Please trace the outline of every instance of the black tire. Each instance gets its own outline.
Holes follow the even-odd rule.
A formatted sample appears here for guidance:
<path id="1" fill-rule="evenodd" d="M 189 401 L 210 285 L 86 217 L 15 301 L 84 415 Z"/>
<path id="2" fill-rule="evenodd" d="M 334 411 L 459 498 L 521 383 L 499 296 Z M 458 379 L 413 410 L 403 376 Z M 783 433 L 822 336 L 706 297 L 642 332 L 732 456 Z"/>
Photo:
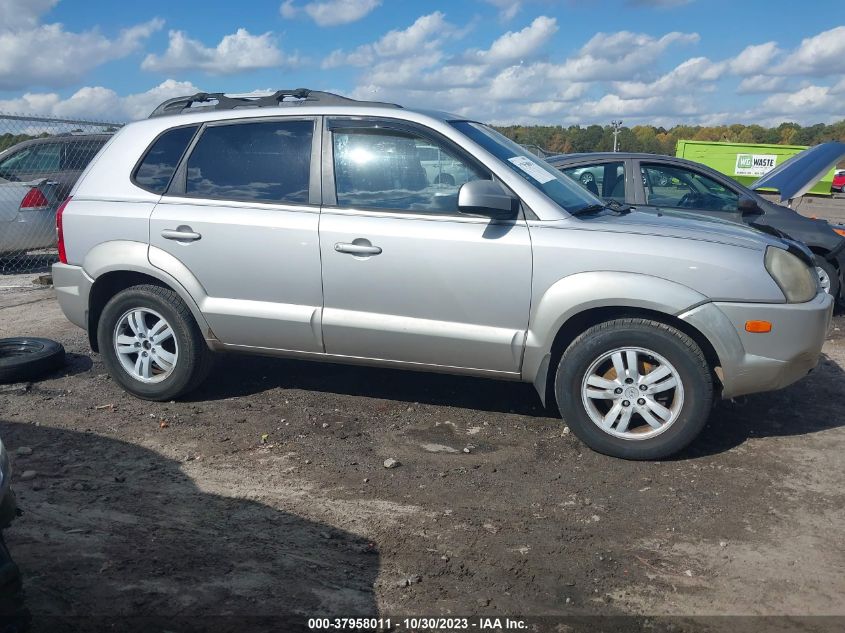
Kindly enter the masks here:
<path id="1" fill-rule="evenodd" d="M 65 350 L 61 344 L 49 339 L 29 337 L 0 338 L 0 383 L 5 383 L 30 381 L 50 372 L 54 371 L 64 365 L 65 357 Z"/>
<path id="2" fill-rule="evenodd" d="M 591 172 L 587 171 L 582 173 L 579 177 L 580 182 L 585 186 L 589 183 L 596 181 L 594 176 Z"/>
<path id="3" fill-rule="evenodd" d="M 830 286 L 828 292 L 836 301 L 839 301 L 840 287 L 839 271 L 837 270 L 835 266 L 821 256 L 815 254 L 814 259 L 815 266 L 824 270 L 825 273 L 830 281 Z"/>
<path id="4" fill-rule="evenodd" d="M 611 456 L 634 460 L 654 460 L 669 457 L 689 445 L 701 431 L 709 416 L 713 401 L 713 383 L 710 369 L 702 351 L 690 337 L 673 327 L 657 321 L 635 318 L 625 318 L 602 323 L 590 328 L 577 337 L 563 353 L 556 372 L 555 393 L 561 415 L 574 434 L 593 450 Z M 606 353 L 621 347 L 634 347 L 643 348 L 664 357 L 676 370 L 683 386 L 684 398 L 678 416 L 663 432 L 647 439 L 626 439 L 612 435 L 600 428 L 590 417 L 581 397 L 581 390 L 585 375 L 593 363 Z"/>
<path id="5" fill-rule="evenodd" d="M 176 293 L 168 288 L 151 285 L 139 285 L 124 290 L 115 295 L 106 305 L 98 322 L 97 335 L 99 349 L 112 378 L 131 394 L 146 400 L 163 401 L 175 399 L 192 391 L 206 378 L 212 366 L 213 358 L 188 307 Z M 169 376 L 159 382 L 147 383 L 133 377 L 123 366 L 118 358 L 113 339 L 118 322 L 126 312 L 138 308 L 150 309 L 159 313 L 170 324 L 178 349 L 178 358 Z"/>

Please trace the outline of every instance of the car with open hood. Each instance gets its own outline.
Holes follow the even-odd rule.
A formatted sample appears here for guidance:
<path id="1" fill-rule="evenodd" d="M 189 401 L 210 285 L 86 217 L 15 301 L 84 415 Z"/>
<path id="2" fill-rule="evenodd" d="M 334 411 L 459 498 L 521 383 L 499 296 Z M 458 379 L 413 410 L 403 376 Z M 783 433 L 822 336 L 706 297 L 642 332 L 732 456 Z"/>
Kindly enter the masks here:
<path id="1" fill-rule="evenodd" d="M 763 231 L 785 236 L 803 243 L 812 251 L 816 270 L 823 288 L 839 300 L 843 299 L 845 282 L 845 230 L 824 220 L 805 217 L 782 203 L 801 197 L 826 173 L 845 156 L 845 143 L 831 142 L 813 147 L 798 154 L 766 174 L 748 187 L 704 165 L 678 157 L 635 153 L 586 153 L 561 155 L 547 158 L 550 163 L 578 182 L 585 169 L 608 174 L 608 179 L 595 179 L 602 186 L 592 192 L 605 200 L 613 200 L 635 206 L 641 210 L 678 211 L 703 215 L 749 225 Z M 777 192 L 777 203 L 765 197 L 760 192 Z"/>
<path id="2" fill-rule="evenodd" d="M 807 250 L 744 225 L 700 217 L 638 212 L 624 205 L 604 203 L 547 163 L 484 124 L 455 115 L 350 99 L 324 92 L 297 90 L 239 97 L 203 93 L 166 101 L 148 118 L 120 130 L 83 175 L 58 213 L 59 262 L 52 267 L 54 284 L 64 315 L 84 329 L 116 382 L 135 397 L 169 401 L 197 387 L 210 370 L 213 352 L 233 352 L 469 375 L 532 383 L 544 403 L 555 404 L 572 431 L 594 450 L 629 459 L 655 459 L 678 452 L 700 433 L 715 399 L 781 388 L 802 378 L 817 364 L 832 312 L 832 298 L 821 290 Z"/>

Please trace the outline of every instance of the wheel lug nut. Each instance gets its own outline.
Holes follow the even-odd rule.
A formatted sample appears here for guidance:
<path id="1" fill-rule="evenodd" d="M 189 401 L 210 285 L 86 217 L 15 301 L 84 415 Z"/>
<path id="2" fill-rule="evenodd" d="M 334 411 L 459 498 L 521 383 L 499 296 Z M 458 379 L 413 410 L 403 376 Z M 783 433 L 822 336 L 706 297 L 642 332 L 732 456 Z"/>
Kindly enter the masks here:
<path id="1" fill-rule="evenodd" d="M 639 388 L 642 391 L 646 391 L 647 389 L 647 385 L 643 384 L 641 384 Z"/>
<path id="2" fill-rule="evenodd" d="M 626 384 L 632 384 L 634 382 L 632 378 L 626 378 L 625 381 Z"/>
<path id="3" fill-rule="evenodd" d="M 626 400 L 624 400 L 622 404 L 625 407 L 629 407 L 630 405 L 630 401 Z"/>
<path id="4" fill-rule="evenodd" d="M 641 398 L 637 400 L 638 405 L 644 405 L 646 401 L 642 398 Z"/>
<path id="5" fill-rule="evenodd" d="M 614 391 L 615 394 L 620 394 L 624 391 L 623 390 L 620 386 L 618 389 L 617 387 Z"/>

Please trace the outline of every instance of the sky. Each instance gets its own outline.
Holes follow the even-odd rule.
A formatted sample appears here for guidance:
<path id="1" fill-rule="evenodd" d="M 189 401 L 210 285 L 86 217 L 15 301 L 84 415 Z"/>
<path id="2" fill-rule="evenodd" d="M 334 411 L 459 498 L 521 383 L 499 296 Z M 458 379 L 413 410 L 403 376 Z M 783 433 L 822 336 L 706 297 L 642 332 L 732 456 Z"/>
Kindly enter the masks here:
<path id="1" fill-rule="evenodd" d="M 828 123 L 845 118 L 845 16 L 840 2 L 813 0 L 281 0 L 218 2 L 211 0 L 146 0 L 132 3 L 109 0 L 0 0 L 0 112 L 37 114 L 121 122 L 145 117 L 161 100 L 200 91 L 238 93 L 302 87 L 336 92 L 352 97 L 441 110 L 495 124 L 605 124 L 620 118 L 625 125 L 728 124 Z"/>

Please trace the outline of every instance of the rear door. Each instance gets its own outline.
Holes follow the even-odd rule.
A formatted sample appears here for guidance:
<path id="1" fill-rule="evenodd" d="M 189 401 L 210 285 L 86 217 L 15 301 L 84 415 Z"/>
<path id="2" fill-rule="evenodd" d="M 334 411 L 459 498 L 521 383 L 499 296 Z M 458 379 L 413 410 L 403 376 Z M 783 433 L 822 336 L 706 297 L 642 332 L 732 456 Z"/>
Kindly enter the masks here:
<path id="1" fill-rule="evenodd" d="M 198 131 L 168 189 L 154 209 L 150 222 L 150 262 L 166 270 L 176 258 L 202 285 L 207 295 L 199 304 L 217 338 L 230 345 L 312 352 L 323 352 L 320 330 L 321 294 L 320 256 L 318 238 L 319 206 L 319 177 L 312 178 L 312 169 L 319 170 L 319 129 L 316 118 L 306 116 L 208 123 Z"/>
<path id="2" fill-rule="evenodd" d="M 576 164 L 569 164 L 560 168 L 563 173 L 577 182 L 588 191 L 605 200 L 623 203 L 633 203 L 630 162 L 626 160 L 604 160 L 594 162 L 580 162 Z"/>
<path id="3" fill-rule="evenodd" d="M 325 168 L 320 233 L 324 296 L 323 330 L 327 354 L 514 374 L 519 372 L 530 307 L 532 263 L 530 235 L 524 218 L 503 222 L 458 213 L 457 192 L 466 181 L 493 177 L 486 169 L 441 136 L 425 128 L 383 120 L 329 119 L 324 136 Z"/>

